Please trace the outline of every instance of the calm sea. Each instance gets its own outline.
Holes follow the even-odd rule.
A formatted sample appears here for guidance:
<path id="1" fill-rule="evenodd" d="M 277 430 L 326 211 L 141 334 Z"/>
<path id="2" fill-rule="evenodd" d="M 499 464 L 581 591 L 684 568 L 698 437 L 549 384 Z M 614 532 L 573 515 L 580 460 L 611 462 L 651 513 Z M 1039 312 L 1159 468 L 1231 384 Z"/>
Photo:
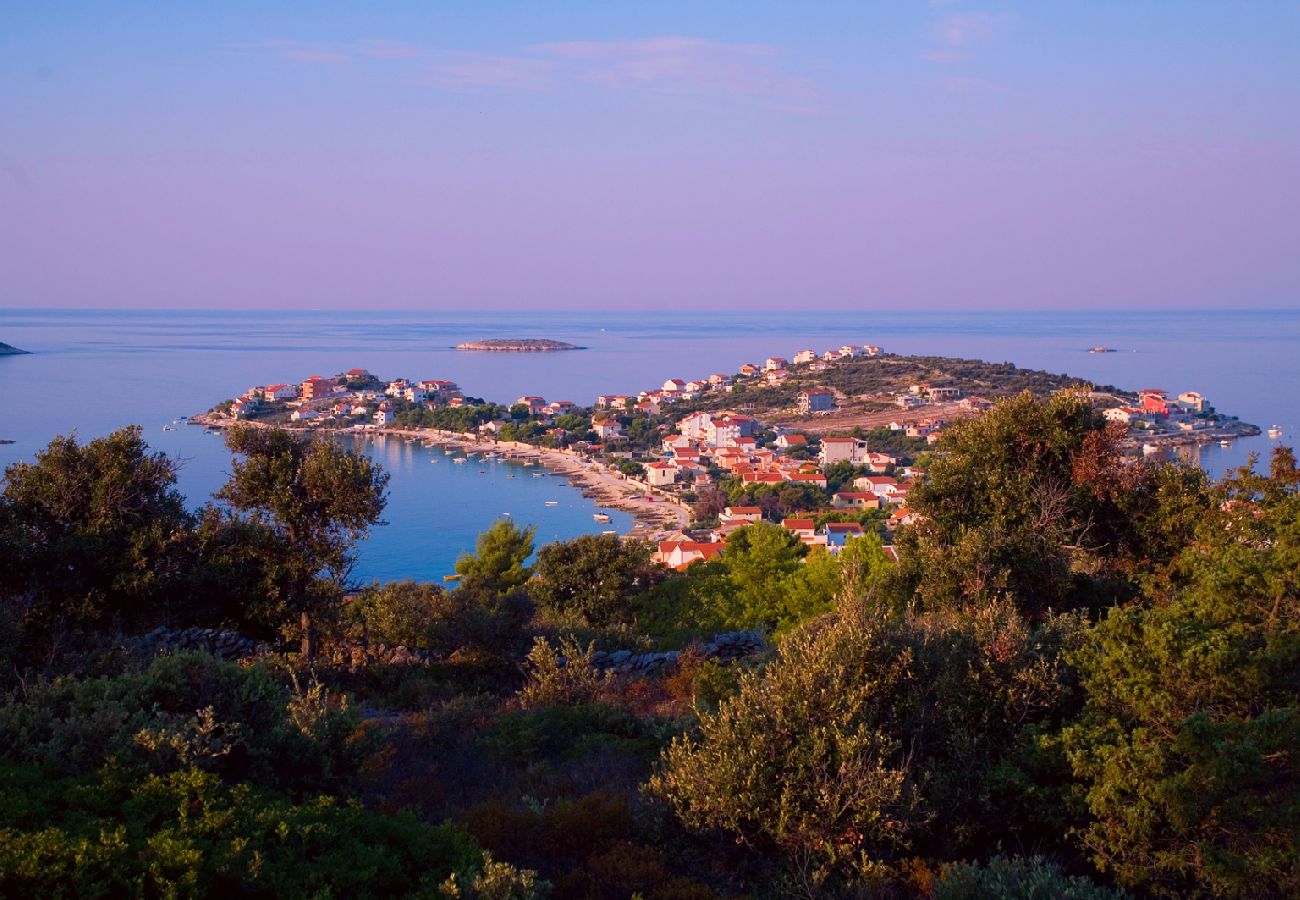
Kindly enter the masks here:
<path id="1" fill-rule="evenodd" d="M 672 378 L 733 371 L 744 362 L 849 343 L 876 343 L 891 352 L 963 356 L 1063 372 L 1119 387 L 1201 391 L 1221 410 L 1265 428 L 1276 423 L 1284 429 L 1283 442 L 1292 443 L 1300 423 L 1300 311 L 1094 312 L 819 312 L 813 304 L 792 314 L 710 314 L 668 304 L 662 313 L 193 312 L 0 310 L 0 340 L 33 352 L 28 356 L 0 357 L 0 437 L 16 441 L 0 447 L 0 464 L 29 459 L 56 434 L 74 432 L 86 439 L 137 422 L 154 448 L 182 459 L 181 488 L 197 506 L 226 479 L 230 459 L 219 438 L 190 427 L 162 430 L 171 419 L 207 409 L 251 386 L 364 367 L 382 377 L 445 378 L 458 382 L 466 394 L 506 403 L 525 393 L 588 404 L 599 393 L 632 393 Z M 364 543 L 356 575 L 361 579 L 436 578 L 446 573 L 479 532 L 507 512 L 519 523 L 536 524 L 541 542 L 631 525 L 628 515 L 615 512 L 611 526 L 593 523 L 594 506 L 563 480 L 503 463 L 453 465 L 441 452 L 390 439 L 364 446 L 393 473 L 386 522 Z M 583 345 L 585 351 L 556 354 L 473 354 L 449 349 L 460 341 L 491 337 L 546 337 Z M 1275 443 L 1264 437 L 1201 449 L 1195 460 L 1216 476 Z M 1114 346 L 1116 354 L 1088 354 L 1087 347 Z"/>

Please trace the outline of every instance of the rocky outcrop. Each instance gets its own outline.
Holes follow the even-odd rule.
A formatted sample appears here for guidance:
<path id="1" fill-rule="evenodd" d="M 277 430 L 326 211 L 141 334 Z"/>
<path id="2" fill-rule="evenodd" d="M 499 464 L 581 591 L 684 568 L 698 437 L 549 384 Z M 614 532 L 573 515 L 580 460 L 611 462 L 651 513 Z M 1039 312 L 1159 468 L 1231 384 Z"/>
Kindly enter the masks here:
<path id="1" fill-rule="evenodd" d="M 28 354 L 30 352 L 12 346 L 5 343 L 0 342 L 0 356 Z"/>
<path id="2" fill-rule="evenodd" d="M 662 674 L 676 667 L 683 651 L 637 652 L 627 650 L 595 651 L 592 660 L 595 666 L 622 676 L 635 677 L 644 677 Z M 720 662 L 729 662 L 761 652 L 769 646 L 761 633 L 752 630 L 723 633 L 694 646 L 694 650 L 704 659 Z"/>
<path id="3" fill-rule="evenodd" d="M 123 645 L 127 651 L 148 656 L 191 650 L 203 651 L 228 660 L 235 660 L 259 656 L 268 649 L 267 645 L 233 631 L 218 629 L 194 628 L 176 630 L 160 627 L 146 634 L 129 639 Z"/>

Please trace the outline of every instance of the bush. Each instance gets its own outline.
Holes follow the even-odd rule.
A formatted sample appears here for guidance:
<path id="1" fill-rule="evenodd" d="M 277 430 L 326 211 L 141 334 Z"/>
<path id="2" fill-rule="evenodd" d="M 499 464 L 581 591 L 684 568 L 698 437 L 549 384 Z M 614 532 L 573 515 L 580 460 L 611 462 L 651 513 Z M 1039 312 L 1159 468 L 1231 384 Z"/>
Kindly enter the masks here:
<path id="1" fill-rule="evenodd" d="M 562 638 L 558 649 L 543 637 L 538 637 L 526 661 L 527 681 L 518 694 L 519 703 L 527 709 L 546 705 L 591 703 L 597 699 L 610 683 L 611 673 L 601 673 L 593 664 L 594 643 L 590 643 L 583 649 L 572 636 Z"/>
<path id="2" fill-rule="evenodd" d="M 1039 857 L 1011 858 L 996 856 L 983 865 L 962 863 L 946 865 L 931 895 L 932 900 L 982 900 L 993 897 L 1008 900 L 1121 900 L 1125 895 L 1121 892 L 1100 886 L 1086 878 L 1066 876 L 1057 864 Z"/>

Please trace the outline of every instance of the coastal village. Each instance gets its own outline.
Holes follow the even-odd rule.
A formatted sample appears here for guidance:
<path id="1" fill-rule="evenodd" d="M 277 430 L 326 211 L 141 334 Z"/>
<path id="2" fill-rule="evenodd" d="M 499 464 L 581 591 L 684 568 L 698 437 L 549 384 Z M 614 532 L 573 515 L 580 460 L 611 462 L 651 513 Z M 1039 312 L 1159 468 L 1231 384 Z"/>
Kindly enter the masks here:
<path id="1" fill-rule="evenodd" d="M 836 555 L 850 540 L 870 532 L 880 536 L 889 555 L 894 531 L 915 521 L 907 499 L 949 423 L 979 414 L 1007 390 L 976 393 L 959 377 L 941 377 L 853 395 L 834 388 L 861 363 L 895 364 L 915 358 L 895 357 L 870 344 L 795 353 L 688 380 L 674 377 L 638 394 L 601 394 L 590 407 L 528 394 L 506 406 L 466 397 L 457 383 L 442 379 L 382 379 L 361 368 L 332 376 L 255 386 L 192 421 L 219 429 L 241 421 L 270 426 L 388 436 L 461 450 L 468 456 L 541 466 L 565 477 L 600 506 L 629 510 L 638 523 L 631 536 L 655 543 L 654 560 L 677 570 L 721 555 L 733 531 L 763 520 L 779 524 L 809 546 Z M 1181 443 L 1229 439 L 1259 430 L 1220 414 L 1197 392 L 1095 390 L 1062 376 L 1028 373 L 1048 379 L 1039 389 L 1073 390 L 1100 408 L 1108 421 L 1124 426 L 1135 457 Z"/>

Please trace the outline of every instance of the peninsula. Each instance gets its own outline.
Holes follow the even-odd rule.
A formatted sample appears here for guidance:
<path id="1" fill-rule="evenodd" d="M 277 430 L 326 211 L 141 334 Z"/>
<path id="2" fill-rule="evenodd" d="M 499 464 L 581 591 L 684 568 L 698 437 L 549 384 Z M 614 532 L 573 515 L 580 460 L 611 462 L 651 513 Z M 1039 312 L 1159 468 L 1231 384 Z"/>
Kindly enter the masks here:
<path id="1" fill-rule="evenodd" d="M 0 356 L 9 355 L 16 355 L 27 354 L 30 352 L 12 346 L 2 342 L 0 342 Z"/>
<path id="2" fill-rule="evenodd" d="M 544 339 L 488 339 L 457 344 L 454 349 L 466 351 L 509 352 L 550 352 L 574 350 L 580 350 L 585 348 L 560 341 Z"/>

